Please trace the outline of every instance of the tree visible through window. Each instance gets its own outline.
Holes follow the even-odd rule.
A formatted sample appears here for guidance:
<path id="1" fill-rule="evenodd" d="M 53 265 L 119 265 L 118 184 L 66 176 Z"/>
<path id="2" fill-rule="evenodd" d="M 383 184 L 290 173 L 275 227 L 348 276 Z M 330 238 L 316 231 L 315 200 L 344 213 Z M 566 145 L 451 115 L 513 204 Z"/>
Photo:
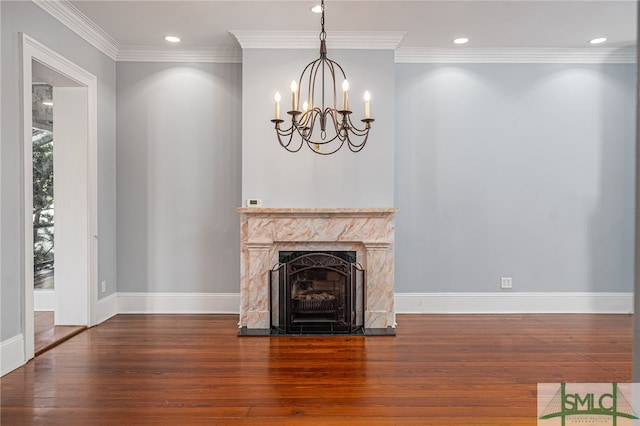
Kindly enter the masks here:
<path id="1" fill-rule="evenodd" d="M 54 280 L 54 195 L 52 113 L 53 104 L 52 87 L 45 84 L 33 84 L 32 89 L 33 100 L 32 104 L 33 120 L 32 136 L 33 168 L 33 224 L 34 246 L 34 287 L 42 289 L 53 288 Z"/>

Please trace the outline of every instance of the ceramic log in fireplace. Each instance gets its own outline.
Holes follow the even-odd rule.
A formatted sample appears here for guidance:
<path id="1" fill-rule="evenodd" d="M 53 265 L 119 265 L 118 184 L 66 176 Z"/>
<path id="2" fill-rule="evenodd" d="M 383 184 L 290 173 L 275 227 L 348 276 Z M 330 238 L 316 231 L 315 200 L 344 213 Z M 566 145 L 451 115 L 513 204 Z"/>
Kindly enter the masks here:
<path id="1" fill-rule="evenodd" d="M 272 324 L 272 333 L 277 334 L 362 334 L 364 321 L 363 315 L 364 295 L 364 269 L 356 261 L 356 251 L 313 252 L 303 251 L 285 251 L 279 253 L 279 263 L 271 270 L 270 289 L 277 289 L 278 320 Z"/>

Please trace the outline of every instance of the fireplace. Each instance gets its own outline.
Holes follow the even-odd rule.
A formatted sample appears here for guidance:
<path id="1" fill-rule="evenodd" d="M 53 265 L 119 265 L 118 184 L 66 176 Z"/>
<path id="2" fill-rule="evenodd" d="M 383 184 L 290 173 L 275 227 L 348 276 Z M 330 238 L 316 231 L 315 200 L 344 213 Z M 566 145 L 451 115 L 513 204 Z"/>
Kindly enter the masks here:
<path id="1" fill-rule="evenodd" d="M 364 297 L 364 269 L 356 261 L 356 251 L 280 251 L 278 264 L 271 270 L 270 287 L 273 291 L 277 291 L 278 318 L 271 326 L 273 334 L 362 334 Z"/>
<path id="2" fill-rule="evenodd" d="M 280 334 L 280 330 L 287 328 L 286 320 L 288 315 L 296 311 L 290 322 L 289 329 L 295 330 L 302 322 L 305 327 L 313 323 L 330 323 L 345 333 L 355 320 L 356 327 L 361 327 L 365 335 L 395 335 L 394 284 L 394 222 L 395 208 L 280 208 L 247 207 L 237 209 L 241 216 L 240 236 L 241 240 L 240 303 L 239 336 L 248 336 Z M 343 252 L 355 252 L 355 262 L 363 271 L 351 273 L 351 280 L 355 280 L 355 285 L 345 290 L 336 290 L 332 282 L 336 276 L 328 273 L 324 278 L 306 279 L 297 279 L 298 283 L 295 287 L 291 280 L 288 288 L 280 282 L 285 274 L 280 264 L 296 260 L 280 258 L 280 252 L 332 253 Z M 345 301 L 335 301 L 337 309 L 317 309 L 318 312 L 301 312 L 300 298 L 304 295 L 310 302 L 302 310 L 313 305 L 312 298 L 332 298 L 323 293 L 334 296 L 347 292 L 342 296 Z M 335 256 L 351 265 L 354 261 Z M 289 304 L 282 308 L 286 315 L 281 316 L 281 303 Z M 355 302 L 355 310 L 350 309 Z M 344 311 L 339 310 L 344 303 Z"/>

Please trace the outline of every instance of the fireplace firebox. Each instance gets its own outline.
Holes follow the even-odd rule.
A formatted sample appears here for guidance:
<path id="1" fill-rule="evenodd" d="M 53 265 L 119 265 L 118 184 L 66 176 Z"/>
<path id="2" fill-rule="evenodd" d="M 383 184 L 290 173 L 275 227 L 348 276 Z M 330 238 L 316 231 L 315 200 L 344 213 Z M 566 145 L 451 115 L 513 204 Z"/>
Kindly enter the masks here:
<path id="1" fill-rule="evenodd" d="M 272 334 L 362 334 L 364 322 L 364 269 L 356 261 L 356 252 L 350 251 L 280 251 L 279 256 L 279 263 L 275 265 L 270 274 L 270 286 L 278 296 L 272 299 Z M 273 309 L 273 304 L 277 304 L 277 309 Z"/>

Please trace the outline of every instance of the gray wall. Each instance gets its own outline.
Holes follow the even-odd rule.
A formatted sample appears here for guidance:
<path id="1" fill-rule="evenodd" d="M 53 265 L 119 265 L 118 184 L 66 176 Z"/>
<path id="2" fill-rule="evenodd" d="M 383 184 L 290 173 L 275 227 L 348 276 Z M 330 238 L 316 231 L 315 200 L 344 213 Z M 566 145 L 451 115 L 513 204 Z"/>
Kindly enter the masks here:
<path id="1" fill-rule="evenodd" d="M 329 51 L 344 67 L 352 84 L 351 101 L 356 116 L 362 115 L 360 96 L 365 89 L 372 91 L 372 114 L 376 119 L 369 144 L 359 155 L 345 151 L 326 158 L 306 152 L 291 155 L 277 145 L 271 123 L 274 91 L 279 90 L 286 106 L 288 83 L 316 53 L 296 50 L 245 50 L 243 64 L 172 64 L 114 63 L 30 2 L 0 2 L 2 56 L 1 162 L 1 341 L 21 332 L 20 208 L 19 73 L 18 31 L 26 33 L 98 76 L 99 281 L 108 281 L 108 295 L 116 291 L 237 292 L 239 264 L 238 214 L 234 210 L 249 197 L 262 198 L 265 206 L 308 207 L 397 206 L 396 285 L 397 292 L 471 292 L 498 291 L 500 276 L 514 277 L 514 291 L 632 291 L 633 251 L 635 66 L 631 65 L 456 65 L 394 64 L 392 51 Z"/>
<path id="2" fill-rule="evenodd" d="M 353 118 L 357 124 L 364 115 L 363 95 L 366 89 L 372 93 L 371 114 L 375 120 L 367 146 L 359 153 L 352 153 L 345 145 L 338 153 L 328 156 L 319 156 L 305 147 L 299 153 L 291 153 L 279 146 L 271 121 L 275 114 L 273 97 L 276 91 L 282 93 L 281 114 L 284 118 L 291 105 L 290 82 L 298 79 L 304 67 L 319 55 L 315 50 L 277 49 L 244 49 L 243 54 L 243 126 L 242 199 L 261 198 L 265 207 L 393 207 L 394 105 L 394 56 L 392 50 L 329 50 L 329 58 L 338 61 L 345 71 L 350 83 L 350 108 L 354 111 Z M 343 82 L 339 79 L 339 91 Z"/>
<path id="3" fill-rule="evenodd" d="M 396 206 L 400 208 L 397 218 L 396 285 L 398 292 L 498 292 L 500 276 L 513 276 L 513 291 L 610 291 L 633 291 L 633 244 L 635 185 L 635 65 L 474 64 L 464 65 L 399 64 L 396 70 L 397 99 L 396 120 Z"/>
<path id="4" fill-rule="evenodd" d="M 640 187 L 637 186 L 640 181 L 640 169 L 637 168 L 640 161 L 640 133 L 636 131 L 636 186 L 635 193 L 636 197 L 635 214 L 635 231 L 634 235 L 635 239 L 634 266 L 634 313 L 640 313 Z M 640 315 L 634 315 L 633 348 L 633 361 L 632 380 L 636 382 L 640 381 Z M 636 87 L 636 130 L 640 125 L 640 107 L 638 106 L 640 102 L 640 87 Z M 636 57 L 640 57 L 640 44 L 636 43 Z M 637 8 L 636 22 L 640 22 L 640 8 Z M 640 28 L 636 27 L 636 40 L 640 39 Z M 636 69 L 636 79 L 640 78 L 640 69 Z"/>
<path id="5" fill-rule="evenodd" d="M 239 292 L 239 216 L 235 209 L 240 205 L 241 127 L 240 121 L 241 81 L 241 64 L 176 64 L 119 62 L 117 66 L 117 146 L 118 292 Z"/>
<path id="6" fill-rule="evenodd" d="M 116 227 L 115 204 L 115 62 L 98 51 L 31 2 L 13 2 L 1 1 L 0 5 L 1 11 L 1 65 L 2 69 L 1 150 L 1 236 L 1 324 L 0 341 L 21 333 L 21 311 L 23 304 L 21 289 L 22 282 L 20 237 L 21 229 L 21 183 L 22 177 L 19 132 L 19 79 L 20 75 L 19 48 L 19 32 L 23 32 L 64 56 L 97 77 L 98 81 L 98 225 L 99 236 L 98 281 L 109 282 L 108 290 L 103 296 L 113 293 L 116 288 L 116 272 L 115 239 Z"/>

